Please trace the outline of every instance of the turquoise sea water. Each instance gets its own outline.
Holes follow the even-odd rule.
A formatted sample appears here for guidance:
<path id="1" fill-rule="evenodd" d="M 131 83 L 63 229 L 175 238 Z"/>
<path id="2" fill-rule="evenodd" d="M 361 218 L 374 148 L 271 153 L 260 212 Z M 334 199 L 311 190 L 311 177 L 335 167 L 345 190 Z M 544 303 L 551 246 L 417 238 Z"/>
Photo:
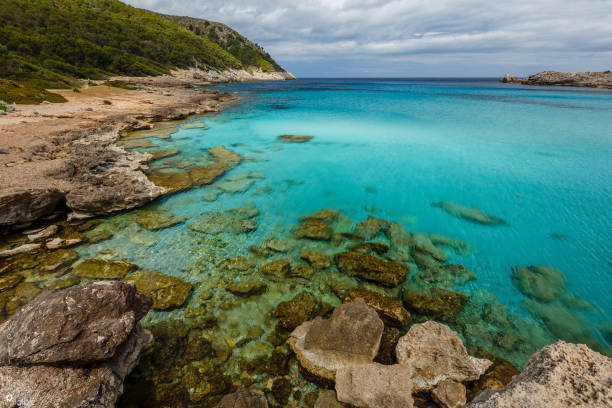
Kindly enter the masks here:
<path id="1" fill-rule="evenodd" d="M 603 327 L 612 319 L 612 91 L 506 85 L 493 80 L 301 80 L 284 82 L 222 85 L 216 89 L 232 92 L 243 99 L 222 113 L 195 118 L 207 128 L 184 127 L 167 140 L 150 139 L 161 148 L 179 148 L 182 154 L 168 163 L 196 163 L 209 147 L 223 145 L 248 159 L 220 180 L 250 171 L 265 173 L 246 192 L 220 195 L 214 202 L 201 199 L 214 185 L 192 189 L 157 201 L 154 206 L 188 218 L 184 224 L 157 231 L 144 231 L 126 220 L 127 213 L 112 218 L 114 239 L 83 248 L 80 256 L 94 256 L 103 248 L 117 248 L 115 255 L 148 268 L 185 279 L 213 291 L 215 279 L 224 279 L 215 268 L 221 257 L 249 256 L 248 248 L 270 238 L 289 239 L 298 217 L 325 208 L 338 209 L 349 218 L 344 221 L 346 232 L 370 215 L 401 223 L 408 231 L 441 234 L 470 243 L 470 254 L 447 250 L 450 263 L 462 264 L 476 274 L 477 279 L 455 289 L 486 299 L 493 295 L 514 315 L 546 332 L 547 340 L 557 338 L 540 316 L 533 315 L 523 305 L 524 296 L 510 278 L 513 266 L 548 265 L 565 273 L 568 293 L 583 298 L 591 305 L 584 309 L 565 309 L 588 327 L 589 334 L 604 350 L 612 347 Z M 215 211 L 243 206 L 251 201 L 260 212 L 257 231 L 246 234 L 219 234 L 224 246 L 212 247 L 208 237 L 187 228 L 189 223 Z M 288 285 L 229 311 L 227 320 L 238 319 L 275 320 L 265 316 L 279 300 L 291 298 L 297 291 Z M 504 225 L 483 225 L 458 218 L 430 204 L 441 200 L 477 207 L 508 222 Z M 276 137 L 282 134 L 313 135 L 312 142 L 296 144 L 280 143 Z M 535 342 L 525 355 L 512 360 L 519 366 L 542 343 Z M 332 303 L 340 301 L 319 287 L 320 295 Z M 182 316 L 180 311 L 160 312 L 156 316 Z M 227 325 L 228 332 L 242 329 Z M 194 298 L 204 289 L 197 287 Z"/>

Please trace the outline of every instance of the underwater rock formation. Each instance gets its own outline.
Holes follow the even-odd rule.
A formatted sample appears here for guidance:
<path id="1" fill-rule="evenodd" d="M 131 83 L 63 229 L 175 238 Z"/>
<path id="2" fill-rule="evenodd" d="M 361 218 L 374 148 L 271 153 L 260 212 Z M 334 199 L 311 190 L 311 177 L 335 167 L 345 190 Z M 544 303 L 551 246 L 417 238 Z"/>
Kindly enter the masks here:
<path id="1" fill-rule="evenodd" d="M 452 215 L 465 220 L 485 225 L 504 225 L 508 223 L 505 220 L 499 217 L 489 215 L 479 208 L 466 206 L 453 202 L 445 201 L 441 201 L 430 204 L 434 207 L 440 208 Z"/>
<path id="2" fill-rule="evenodd" d="M 383 229 L 387 222 L 378 218 L 370 216 L 366 220 L 362 221 L 355 226 L 355 232 L 364 236 L 365 239 L 368 240 L 375 238 L 380 235 Z"/>
<path id="3" fill-rule="evenodd" d="M 328 224 L 335 222 L 338 218 L 340 214 L 338 210 L 326 208 L 316 212 L 308 215 L 302 216 L 299 219 L 300 222 L 309 221 L 315 220 L 324 222 Z"/>
<path id="4" fill-rule="evenodd" d="M 348 366 L 371 363 L 377 354 L 383 331 L 384 325 L 374 310 L 366 305 L 362 299 L 358 299 L 351 303 L 344 304 L 334 309 L 331 318 L 325 320 L 320 317 L 302 324 L 293 331 L 287 342 L 296 354 L 299 363 L 304 370 L 316 378 L 334 382 L 337 369 Z"/>
<path id="5" fill-rule="evenodd" d="M 348 303 L 360 298 L 364 300 L 366 304 L 376 310 L 382 320 L 389 325 L 399 327 L 405 327 L 408 323 L 410 319 L 410 314 L 402 305 L 400 301 L 391 298 L 360 286 L 349 293 L 344 299 L 343 303 Z"/>
<path id="6" fill-rule="evenodd" d="M 518 288 L 524 295 L 543 302 L 549 302 L 560 296 L 565 288 L 565 276 L 561 271 L 549 266 L 534 266 L 525 267 L 516 267 L 513 271 L 511 278 Z"/>
<path id="7" fill-rule="evenodd" d="M 591 350 L 586 346 L 560 342 L 547 346 L 533 354 L 523 372 L 517 376 L 503 389 L 496 391 L 485 391 L 481 393 L 470 403 L 465 407 L 474 408 L 492 408 L 513 407 L 522 408 L 543 407 L 606 408 L 612 406 L 612 359 Z"/>
<path id="8" fill-rule="evenodd" d="M 319 270 L 327 268 L 331 266 L 331 262 L 330 258 L 326 255 L 320 252 L 311 250 L 304 250 L 300 252 L 300 258 L 306 261 L 310 266 L 316 270 Z"/>
<path id="9" fill-rule="evenodd" d="M 236 392 L 227 395 L 223 397 L 217 406 L 217 408 L 268 408 L 268 404 L 263 392 L 256 390 L 251 390 L 241 387 Z"/>
<path id="10" fill-rule="evenodd" d="M 333 229 L 328 225 L 324 222 L 320 220 L 312 219 L 314 220 L 306 220 L 302 222 L 295 228 L 294 233 L 295 237 L 299 239 L 305 239 L 328 241 L 332 238 L 333 233 Z"/>
<path id="11" fill-rule="evenodd" d="M 363 279 L 377 283 L 384 286 L 394 287 L 399 285 L 404 282 L 409 272 L 409 267 L 401 263 L 390 261 L 389 262 L 383 261 L 373 256 L 354 252 L 343 252 L 335 255 L 335 263 L 342 272 L 352 276 L 357 276 Z"/>
<path id="12" fill-rule="evenodd" d="M 419 314 L 435 319 L 441 319 L 445 321 L 452 322 L 456 321 L 468 301 L 468 295 L 439 288 L 430 288 L 421 290 L 408 290 L 403 293 L 403 301 L 406 308 Z"/>
<path id="13" fill-rule="evenodd" d="M 247 280 L 247 281 L 234 282 L 227 286 L 226 290 L 237 296 L 248 297 L 258 294 L 262 293 L 266 290 L 267 286 L 264 282 L 254 281 Z"/>
<path id="14" fill-rule="evenodd" d="M 291 300 L 279 303 L 275 311 L 275 315 L 279 320 L 281 326 L 287 329 L 294 329 L 311 318 L 316 308 L 317 302 L 314 296 L 310 292 L 304 291 L 297 295 Z"/>
<path id="15" fill-rule="evenodd" d="M 412 234 L 412 239 L 414 244 L 415 250 L 429 255 L 436 259 L 438 261 L 445 262 L 447 259 L 447 255 L 441 249 L 437 248 L 427 236 L 423 234 L 419 233 Z"/>
<path id="16" fill-rule="evenodd" d="M 364 408 L 411 408 L 413 404 L 411 375 L 413 371 L 408 367 L 398 364 L 389 366 L 376 363 L 371 363 L 366 365 L 348 366 L 339 368 L 336 373 L 336 390 L 338 400 L 352 406 Z"/>
<path id="17" fill-rule="evenodd" d="M 211 215 L 202 218 L 188 225 L 189 228 L 195 231 L 213 235 L 224 233 L 238 234 L 251 232 L 257 229 L 257 225 L 256 218 L 259 214 L 259 212 L 252 203 L 246 203 L 244 206 L 232 209 L 216 212 Z"/>
<path id="18" fill-rule="evenodd" d="M 477 380 L 486 370 L 492 364 L 490 360 L 476 358 L 469 355 L 460 338 L 448 326 L 432 321 L 413 325 L 405 336 L 401 337 L 397 345 L 396 351 L 398 363 L 412 368 L 412 380 L 415 390 L 432 390 L 443 381 L 448 379 L 457 382 L 463 382 Z"/>
<path id="19" fill-rule="evenodd" d="M 109 260 L 98 258 L 90 258 L 84 260 L 72 269 L 71 274 L 74 276 L 82 278 L 101 279 L 122 279 L 130 272 L 137 269 L 137 265 L 129 263 L 123 261 Z"/>
<path id="20" fill-rule="evenodd" d="M 122 279 L 126 282 L 133 283 L 139 292 L 152 298 L 153 302 L 153 309 L 162 310 L 182 306 L 188 298 L 192 288 L 191 284 L 175 277 L 169 276 L 157 271 L 151 270 L 139 270 Z"/>
<path id="21" fill-rule="evenodd" d="M 291 271 L 291 267 L 290 263 L 286 260 L 282 259 L 271 261 L 264 264 L 259 268 L 260 273 L 266 277 L 272 280 L 281 280 L 285 278 Z"/>
<path id="22" fill-rule="evenodd" d="M 312 137 L 314 136 L 302 135 L 298 135 L 284 134 L 278 136 L 278 139 L 283 142 L 288 143 L 304 143 L 309 141 L 314 138 Z"/>
<path id="23" fill-rule="evenodd" d="M 143 228 L 150 230 L 157 230 L 167 228 L 182 223 L 186 219 L 183 217 L 179 217 L 166 211 L 150 210 L 140 210 L 136 212 L 136 223 Z"/>

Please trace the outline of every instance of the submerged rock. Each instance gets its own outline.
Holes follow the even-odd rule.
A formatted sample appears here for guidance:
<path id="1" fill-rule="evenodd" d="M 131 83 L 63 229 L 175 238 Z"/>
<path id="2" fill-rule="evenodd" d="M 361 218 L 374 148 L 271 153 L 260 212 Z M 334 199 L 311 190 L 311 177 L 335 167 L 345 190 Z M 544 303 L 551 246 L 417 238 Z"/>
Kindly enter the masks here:
<path id="1" fill-rule="evenodd" d="M 241 387 L 235 393 L 229 394 L 223 397 L 217 406 L 217 408 L 268 408 L 268 404 L 263 392 L 256 390 L 251 390 Z"/>
<path id="2" fill-rule="evenodd" d="M 0 364 L 43 364 L 72 363 L 85 364 L 94 363 L 112 357 L 136 327 L 139 321 L 148 311 L 151 306 L 151 299 L 138 293 L 134 286 L 118 282 L 98 282 L 86 286 L 46 292 L 14 315 L 0 326 Z"/>
<path id="3" fill-rule="evenodd" d="M 471 251 L 471 247 L 467 242 L 442 235 L 438 234 L 427 234 L 427 236 L 435 246 L 439 246 L 446 247 L 450 248 L 454 250 L 459 254 L 463 256 L 468 256 Z"/>
<path id="4" fill-rule="evenodd" d="M 264 263 L 259 269 L 260 273 L 266 277 L 275 280 L 281 280 L 285 278 L 289 274 L 291 270 L 291 264 L 286 260 L 280 259 Z"/>
<path id="5" fill-rule="evenodd" d="M 23 275 L 17 274 L 13 275 L 11 275 L 0 277 L 0 291 L 3 291 L 14 287 L 18 284 L 24 279 Z"/>
<path id="6" fill-rule="evenodd" d="M 257 229 L 257 225 L 256 218 L 259 212 L 253 205 L 246 204 L 245 206 L 228 210 L 217 212 L 211 215 L 202 218 L 188 225 L 189 228 L 195 231 L 213 235 L 219 234 L 224 232 L 234 234 L 246 233 L 251 232 Z"/>
<path id="7" fill-rule="evenodd" d="M 352 252 L 356 252 L 369 255 L 382 255 L 388 252 L 389 246 L 385 244 L 381 243 L 371 242 L 362 242 L 353 245 L 349 248 Z"/>
<path id="8" fill-rule="evenodd" d="M 474 408 L 497 408 L 510 407 L 525 408 L 540 407 L 605 408 L 612 406 L 612 359 L 591 350 L 586 346 L 567 343 L 562 341 L 543 348 L 532 355 L 524 371 L 513 379 L 508 385 L 501 390 L 495 391 L 486 391 L 479 394 L 467 407 Z"/>
<path id="9" fill-rule="evenodd" d="M 499 217 L 489 215 L 482 210 L 476 207 L 469 207 L 454 202 L 442 201 L 441 202 L 437 202 L 430 204 L 434 207 L 440 208 L 452 215 L 465 220 L 485 225 L 503 225 L 507 224 L 505 220 Z"/>
<path id="10" fill-rule="evenodd" d="M 215 183 L 215 187 L 216 186 L 225 192 L 233 194 L 238 193 L 242 193 L 248 190 L 256 181 L 249 179 L 239 179 L 237 180 L 232 180 L 226 181 L 222 183 Z"/>
<path id="11" fill-rule="evenodd" d="M 191 188 L 193 183 L 188 171 L 181 171 L 165 172 L 159 171 L 155 171 L 146 175 L 148 179 L 157 186 L 164 188 L 168 194 Z"/>
<path id="12" fill-rule="evenodd" d="M 294 235 L 298 238 L 301 239 L 305 238 L 315 240 L 320 240 L 329 241 L 332 237 L 333 233 L 333 229 L 328 225 L 324 222 L 320 220 L 306 220 L 297 226 L 294 231 Z"/>
<path id="13" fill-rule="evenodd" d="M 334 209 L 324 209 L 314 213 L 300 217 L 299 220 L 300 222 L 309 221 L 315 220 L 324 222 L 328 224 L 335 222 L 338 218 L 339 214 L 339 211 Z"/>
<path id="14" fill-rule="evenodd" d="M 297 295 L 291 300 L 279 303 L 275 311 L 275 315 L 279 320 L 281 326 L 288 329 L 293 329 L 311 318 L 314 313 L 317 303 L 315 297 L 310 292 L 304 291 Z"/>
<path id="15" fill-rule="evenodd" d="M 345 252 L 334 255 L 336 264 L 341 271 L 350 275 L 355 276 L 386 286 L 393 287 L 399 285 L 404 282 L 409 272 L 408 266 L 398 262 L 385 262 L 373 256 L 352 252 Z"/>
<path id="16" fill-rule="evenodd" d="M 400 224 L 387 222 L 384 226 L 384 232 L 390 242 L 390 249 L 388 257 L 397 261 L 406 262 L 413 262 L 412 253 L 414 246 L 414 242 L 410 234 Z"/>
<path id="17" fill-rule="evenodd" d="M 398 341 L 396 351 L 398 362 L 412 369 L 412 380 L 416 390 L 432 390 L 444 380 L 451 380 L 457 382 L 463 382 L 477 380 L 491 364 L 491 361 L 470 356 L 456 333 L 447 326 L 433 321 L 428 321 L 424 323 L 413 325 L 405 336 Z"/>
<path id="18" fill-rule="evenodd" d="M 59 229 L 57 225 L 51 225 L 47 227 L 42 229 L 35 232 L 32 232 L 27 235 L 28 240 L 33 241 L 44 239 L 56 234 L 58 230 Z"/>
<path id="19" fill-rule="evenodd" d="M 383 229 L 387 222 L 375 217 L 369 216 L 367 220 L 362 221 L 356 225 L 355 230 L 356 233 L 363 235 L 366 240 L 369 240 L 377 237 L 381 233 Z"/>
<path id="20" fill-rule="evenodd" d="M 278 136 L 279 140 L 285 143 L 304 143 L 309 141 L 314 138 L 312 137 L 314 136 L 300 135 L 296 135 L 285 134 Z"/>
<path id="21" fill-rule="evenodd" d="M 411 369 L 402 365 L 395 365 L 389 366 L 376 363 L 371 363 L 366 365 L 353 365 L 339 368 L 336 373 L 336 389 L 338 400 L 356 407 L 367 408 L 413 408 Z"/>
<path id="22" fill-rule="evenodd" d="M 41 247 L 41 244 L 37 243 L 31 243 L 29 244 L 24 244 L 14 248 L 8 249 L 0 250 L 0 258 L 4 258 L 21 254 L 29 253 L 38 251 Z"/>
<path id="23" fill-rule="evenodd" d="M 293 331 L 287 342 L 295 353 L 300 364 L 304 370 L 315 378 L 334 382 L 337 369 L 353 365 L 367 364 L 372 362 L 378 351 L 384 326 L 376 312 L 365 304 L 361 298 L 353 302 L 341 305 L 334 310 L 330 319 L 325 320 L 320 317 L 302 324 Z"/>
<path id="24" fill-rule="evenodd" d="M 58 290 L 77 285 L 80 281 L 77 277 L 70 276 L 69 277 L 48 282 L 45 285 L 45 289 L 50 290 Z"/>
<path id="25" fill-rule="evenodd" d="M 300 252 L 300 258 L 304 260 L 310 264 L 315 270 L 319 270 L 327 268 L 331 266 L 331 259 L 326 255 L 320 252 L 315 251 L 311 250 L 304 250 Z"/>
<path id="26" fill-rule="evenodd" d="M 419 233 L 412 234 L 412 239 L 416 250 L 432 256 L 434 258 L 439 261 L 444 262 L 447 260 L 447 255 L 441 249 L 437 248 L 427 236 Z"/>
<path id="27" fill-rule="evenodd" d="M 148 210 L 138 210 L 136 217 L 136 222 L 143 228 L 150 230 L 157 230 L 167 228 L 182 223 L 186 219 L 183 217 L 179 217 L 166 211 Z"/>
<path id="28" fill-rule="evenodd" d="M 408 310 L 411 310 L 421 315 L 436 319 L 441 319 L 445 321 L 453 322 L 457 320 L 468 300 L 468 295 L 439 288 L 431 288 L 422 290 L 409 290 L 404 292 L 403 297 L 404 304 Z"/>
<path id="29" fill-rule="evenodd" d="M 139 292 L 153 298 L 153 309 L 163 310 L 175 307 L 179 307 L 183 305 L 187 299 L 192 288 L 191 284 L 175 277 L 169 276 L 153 270 L 138 270 L 124 279 L 125 282 L 129 282 L 134 284 Z"/>
<path id="30" fill-rule="evenodd" d="M 137 265 L 129 263 L 123 261 L 107 260 L 99 258 L 90 258 L 83 261 L 72 269 L 71 274 L 80 278 L 103 279 L 121 279 L 125 277 L 127 273 L 137 269 Z"/>
<path id="31" fill-rule="evenodd" d="M 406 326 L 410 319 L 410 314 L 402 305 L 400 301 L 391 298 L 373 291 L 371 291 L 363 287 L 358 287 L 352 291 L 345 297 L 344 302 L 345 303 L 351 302 L 358 298 L 363 299 L 367 305 L 375 309 L 383 321 L 393 326 L 402 327 Z"/>
<path id="32" fill-rule="evenodd" d="M 337 396 L 335 391 L 322 389 L 319 393 L 314 405 L 314 408 L 345 408 L 347 405 L 341 403 L 337 400 Z"/>
<path id="33" fill-rule="evenodd" d="M 262 293 L 267 289 L 267 285 L 265 283 L 257 281 L 241 281 L 239 282 L 234 282 L 227 286 L 226 290 L 237 296 L 248 297 Z"/>
<path id="34" fill-rule="evenodd" d="M 75 251 L 68 249 L 60 249 L 50 253 L 45 259 L 42 268 L 46 272 L 52 272 L 64 267 L 68 266 L 78 259 L 78 255 Z"/>
<path id="35" fill-rule="evenodd" d="M 176 149 L 161 149 L 163 150 L 159 150 L 147 151 L 147 153 L 151 155 L 151 160 L 158 160 L 164 158 L 170 157 L 176 155 L 180 153 L 180 150 Z"/>
<path id="36" fill-rule="evenodd" d="M 549 266 L 530 266 L 528 267 L 517 267 L 511 276 L 512 280 L 524 295 L 540 301 L 547 302 L 551 301 L 560 296 L 565 288 L 565 276 L 561 271 Z"/>

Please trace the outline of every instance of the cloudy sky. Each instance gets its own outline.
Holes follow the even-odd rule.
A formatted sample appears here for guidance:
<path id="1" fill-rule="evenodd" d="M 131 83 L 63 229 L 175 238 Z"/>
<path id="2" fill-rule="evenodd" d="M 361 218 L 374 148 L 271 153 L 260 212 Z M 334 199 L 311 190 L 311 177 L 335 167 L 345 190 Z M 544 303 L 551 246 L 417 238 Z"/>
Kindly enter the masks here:
<path id="1" fill-rule="evenodd" d="M 481 0 L 176 0 L 126 0 L 132 5 L 164 13 L 204 18 L 225 23 L 264 47 L 283 67 L 300 77 L 403 77 L 426 76 L 500 76 L 507 72 L 523 75 L 546 69 L 593 71 L 612 69 L 612 0 L 525 0 L 503 1 Z"/>

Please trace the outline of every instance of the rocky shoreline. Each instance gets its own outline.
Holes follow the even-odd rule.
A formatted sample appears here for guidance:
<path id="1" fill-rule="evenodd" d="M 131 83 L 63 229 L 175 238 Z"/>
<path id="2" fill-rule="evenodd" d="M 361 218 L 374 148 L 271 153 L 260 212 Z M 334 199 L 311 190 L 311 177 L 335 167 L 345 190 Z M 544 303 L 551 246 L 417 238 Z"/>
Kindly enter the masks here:
<path id="1" fill-rule="evenodd" d="M 566 73 L 555 71 L 543 71 L 525 78 L 519 78 L 510 74 L 506 74 L 501 80 L 502 83 L 516 83 L 528 85 L 557 86 L 563 86 L 584 87 L 595 88 L 612 89 L 612 71 L 598 72 L 588 72 Z"/>
<path id="2" fill-rule="evenodd" d="M 70 90 L 59 90 L 70 102 L 63 104 L 45 104 L 37 106 L 18 106 L 15 112 L 0 117 L 0 227 L 6 231 L 8 227 L 22 228 L 39 219 L 60 212 L 68 211 L 73 218 L 88 217 L 141 206 L 168 192 L 163 186 L 159 186 L 145 176 L 146 164 L 154 157 L 118 146 L 116 142 L 126 131 L 152 129 L 154 122 L 184 119 L 192 115 L 217 112 L 236 98 L 231 94 L 196 88 L 220 82 L 294 79 L 290 73 L 249 72 L 242 70 L 223 71 L 177 70 L 172 75 L 139 78 L 123 77 L 111 78 L 138 90 L 130 90 L 85 84 L 78 93 Z"/>

